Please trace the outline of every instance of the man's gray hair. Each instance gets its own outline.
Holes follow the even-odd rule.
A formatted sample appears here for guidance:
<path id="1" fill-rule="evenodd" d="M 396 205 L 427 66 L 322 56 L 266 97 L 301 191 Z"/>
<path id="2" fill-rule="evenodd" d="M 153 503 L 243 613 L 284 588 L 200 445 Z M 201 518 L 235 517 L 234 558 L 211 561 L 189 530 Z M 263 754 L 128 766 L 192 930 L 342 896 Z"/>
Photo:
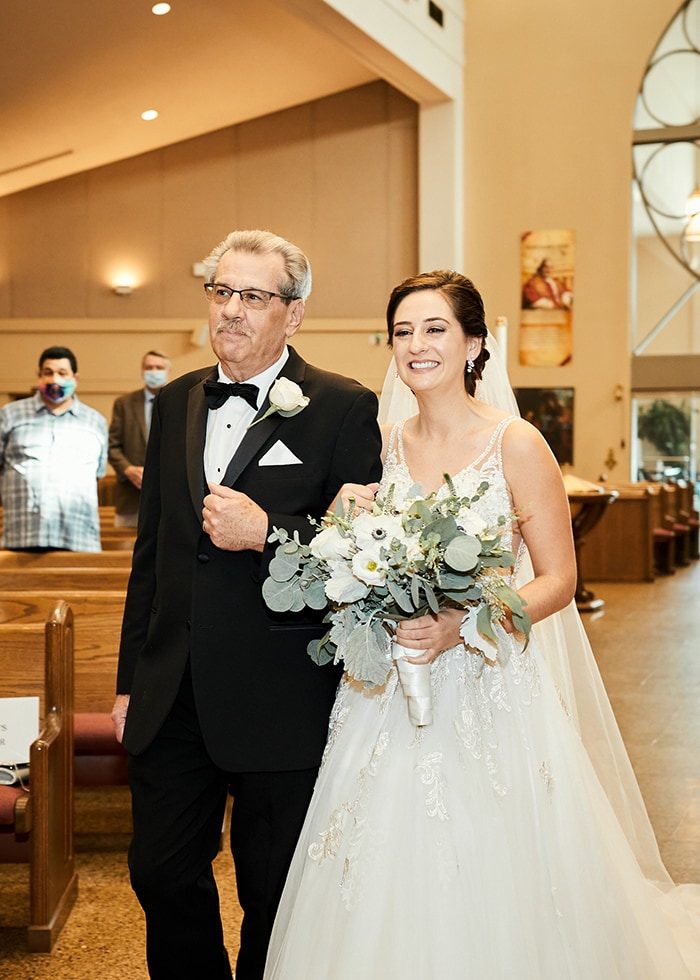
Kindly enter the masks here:
<path id="1" fill-rule="evenodd" d="M 280 253 L 285 262 L 286 280 L 281 281 L 277 287 L 280 294 L 287 300 L 298 299 L 306 300 L 311 293 L 312 275 L 309 260 L 300 248 L 277 235 L 265 230 L 244 230 L 231 232 L 203 261 L 206 281 L 211 283 L 215 278 L 217 265 L 225 252 L 231 250 L 256 254 Z"/>

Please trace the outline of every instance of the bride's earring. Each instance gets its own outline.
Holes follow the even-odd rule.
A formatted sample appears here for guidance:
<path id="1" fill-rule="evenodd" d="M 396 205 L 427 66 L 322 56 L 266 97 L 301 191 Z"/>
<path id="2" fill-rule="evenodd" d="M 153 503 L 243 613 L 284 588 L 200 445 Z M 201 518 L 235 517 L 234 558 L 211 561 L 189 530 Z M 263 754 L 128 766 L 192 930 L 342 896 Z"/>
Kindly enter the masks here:
<path id="1" fill-rule="evenodd" d="M 475 363 L 473 359 L 469 358 L 467 362 L 467 373 L 472 373 L 474 369 Z"/>

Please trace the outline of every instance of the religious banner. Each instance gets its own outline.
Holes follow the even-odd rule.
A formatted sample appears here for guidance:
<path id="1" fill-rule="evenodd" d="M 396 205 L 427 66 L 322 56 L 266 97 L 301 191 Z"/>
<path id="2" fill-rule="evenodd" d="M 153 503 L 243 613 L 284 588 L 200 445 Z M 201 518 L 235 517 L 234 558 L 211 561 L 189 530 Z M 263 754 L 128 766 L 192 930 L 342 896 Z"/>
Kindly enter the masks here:
<path id="1" fill-rule="evenodd" d="M 531 366 L 560 366 L 570 363 L 572 354 L 572 314 L 574 290 L 574 232 L 569 230 L 524 231 L 521 236 L 521 316 L 519 350 L 519 364 Z"/>

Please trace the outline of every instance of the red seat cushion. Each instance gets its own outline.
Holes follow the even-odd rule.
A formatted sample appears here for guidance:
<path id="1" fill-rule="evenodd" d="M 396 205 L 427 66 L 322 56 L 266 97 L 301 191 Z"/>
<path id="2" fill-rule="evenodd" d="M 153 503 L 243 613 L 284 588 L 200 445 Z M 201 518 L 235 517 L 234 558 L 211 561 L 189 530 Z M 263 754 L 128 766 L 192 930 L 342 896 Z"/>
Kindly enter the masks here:
<path id="1" fill-rule="evenodd" d="M 0 825 L 11 826 L 14 824 L 14 809 L 17 798 L 27 791 L 17 786 L 0 786 Z"/>
<path id="2" fill-rule="evenodd" d="M 74 755 L 100 755 L 125 754 L 125 750 L 117 740 L 115 735 L 114 728 L 110 715 L 105 712 L 82 712 L 74 714 Z"/>

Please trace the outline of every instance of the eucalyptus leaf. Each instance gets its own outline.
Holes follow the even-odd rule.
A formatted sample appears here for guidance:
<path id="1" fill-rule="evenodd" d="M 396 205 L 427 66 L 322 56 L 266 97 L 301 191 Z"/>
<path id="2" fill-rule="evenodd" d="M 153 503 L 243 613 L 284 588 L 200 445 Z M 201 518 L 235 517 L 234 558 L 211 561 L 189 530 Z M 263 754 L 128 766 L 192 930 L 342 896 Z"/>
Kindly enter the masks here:
<path id="1" fill-rule="evenodd" d="M 289 582 L 278 582 L 270 577 L 263 582 L 262 593 L 264 601 L 272 611 L 281 613 L 292 611 L 298 601 L 297 597 L 300 592 L 298 581 L 294 579 Z"/>
<path id="2" fill-rule="evenodd" d="M 387 586 L 390 593 L 397 605 L 401 610 L 409 615 L 413 613 L 414 609 L 408 594 L 406 590 L 402 588 L 399 584 L 389 579 L 387 582 Z"/>
<path id="3" fill-rule="evenodd" d="M 439 607 L 435 593 L 429 582 L 423 580 L 423 587 L 430 610 L 436 615 L 439 611 Z"/>
<path id="4" fill-rule="evenodd" d="M 270 562 L 268 570 L 270 576 L 278 582 L 285 582 L 290 580 L 297 572 L 299 568 L 299 560 L 297 555 L 294 556 L 281 553 L 279 548 L 276 555 Z"/>
<path id="5" fill-rule="evenodd" d="M 476 567 L 481 551 L 481 545 L 478 539 L 470 535 L 462 534 L 452 539 L 446 548 L 444 556 L 446 562 L 452 569 L 462 572 L 470 572 Z"/>
<path id="6" fill-rule="evenodd" d="M 302 591 L 303 596 L 306 606 L 312 609 L 319 610 L 323 609 L 327 606 L 328 602 L 323 581 L 319 579 L 312 579 Z"/>
<path id="7" fill-rule="evenodd" d="M 477 616 L 477 628 L 478 632 L 491 641 L 495 645 L 499 644 L 492 624 L 490 608 L 484 604 L 478 609 Z"/>
<path id="8" fill-rule="evenodd" d="M 454 517 L 450 515 L 445 517 L 439 517 L 430 521 L 423 532 L 420 538 L 425 539 L 430 535 L 435 535 L 440 542 L 444 545 L 452 541 L 453 538 L 460 533 Z"/>
<path id="9" fill-rule="evenodd" d="M 327 644 L 329 633 L 321 639 L 315 639 L 309 642 L 307 646 L 307 652 L 314 663 L 320 666 L 324 666 L 334 660 L 334 654 L 329 651 Z"/>

